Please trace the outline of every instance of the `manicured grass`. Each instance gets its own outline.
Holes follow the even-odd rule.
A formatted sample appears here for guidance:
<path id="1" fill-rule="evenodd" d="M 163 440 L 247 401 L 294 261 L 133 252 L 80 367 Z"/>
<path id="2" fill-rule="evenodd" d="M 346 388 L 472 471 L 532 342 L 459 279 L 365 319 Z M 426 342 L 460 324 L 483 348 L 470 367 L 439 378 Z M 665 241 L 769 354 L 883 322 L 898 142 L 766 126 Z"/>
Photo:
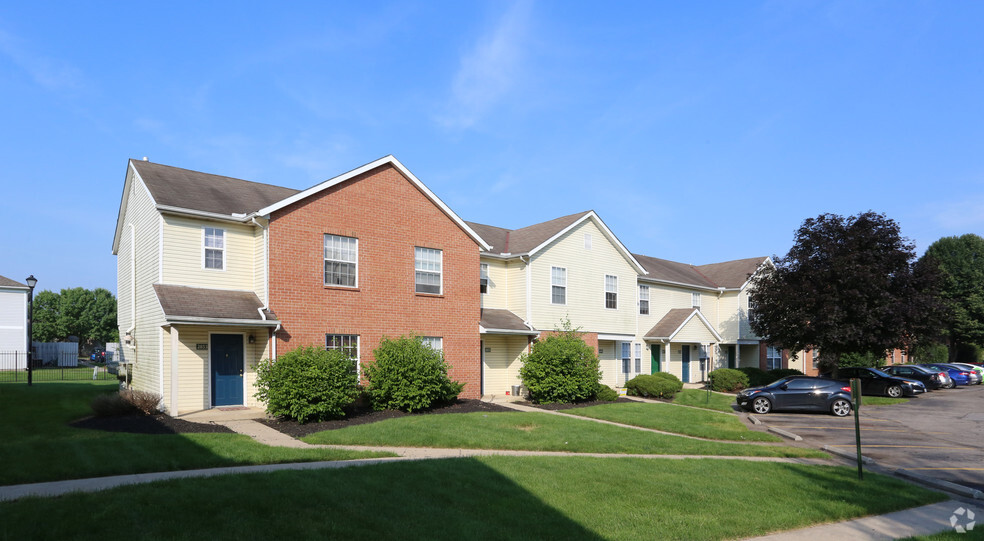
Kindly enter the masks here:
<path id="1" fill-rule="evenodd" d="M 735 404 L 735 396 L 711 392 L 709 396 L 706 390 L 684 389 L 674 397 L 673 402 L 678 404 L 691 406 L 701 408 L 729 412 L 733 412 L 732 404 Z"/>
<path id="2" fill-rule="evenodd" d="M 968 531 L 961 533 L 951 530 L 932 535 L 911 537 L 899 541 L 979 541 L 984 540 L 984 528 L 982 528 L 980 520 L 978 520 L 974 530 Z"/>
<path id="3" fill-rule="evenodd" d="M 0 521 L 0 539 L 130 539 L 137 530 L 141 539 L 365 539 L 494 540 L 525 539 L 735 539 L 902 509 L 946 499 L 940 494 L 871 473 L 860 483 L 852 468 L 710 460 L 677 460 L 569 457 L 486 457 L 393 463 L 337 470 L 295 471 L 171 481 L 47 499 L 32 499 L 0 504 L 0 515 L 17 519 Z"/>
<path id="4" fill-rule="evenodd" d="M 896 398 L 873 396 L 862 396 L 862 406 L 871 406 L 892 405 L 905 403 L 910 400 L 907 398 Z"/>
<path id="5" fill-rule="evenodd" d="M 117 433 L 68 427 L 67 422 L 92 414 L 88 404 L 96 394 L 116 391 L 117 382 L 77 382 L 39 382 L 32 386 L 7 384 L 0 385 L 0 463 L 5 465 L 0 471 L 0 485 L 136 473 L 227 466 L 325 460 L 340 460 L 373 456 L 393 456 L 388 454 L 356 452 L 325 449 L 295 449 L 264 446 L 246 436 L 235 434 L 181 434 L 153 435 Z"/>
<path id="6" fill-rule="evenodd" d="M 411 416 L 316 433 L 301 439 L 309 443 L 454 448 L 472 448 L 629 454 L 668 454 L 746 456 L 821 457 L 828 456 L 815 450 L 780 446 L 768 446 L 702 441 L 641 431 L 542 413 L 472 413 L 464 414 Z"/>
<path id="7" fill-rule="evenodd" d="M 782 439 L 769 433 L 750 431 L 737 416 L 724 414 L 714 411 L 704 411 L 662 403 L 645 403 L 635 402 L 610 404 L 567 410 L 566 413 L 681 434 L 717 440 L 778 442 Z"/>

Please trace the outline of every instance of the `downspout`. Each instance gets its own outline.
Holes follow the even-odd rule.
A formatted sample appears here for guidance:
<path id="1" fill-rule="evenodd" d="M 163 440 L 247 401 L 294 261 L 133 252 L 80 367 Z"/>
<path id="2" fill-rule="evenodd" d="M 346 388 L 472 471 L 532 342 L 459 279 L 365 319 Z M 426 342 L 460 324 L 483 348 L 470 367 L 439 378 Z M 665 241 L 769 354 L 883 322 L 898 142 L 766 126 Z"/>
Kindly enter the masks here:
<path id="1" fill-rule="evenodd" d="M 526 319 L 524 323 L 532 327 L 531 323 L 532 319 L 531 284 L 531 258 L 529 255 L 525 261 L 520 254 L 519 259 L 524 262 L 526 266 L 525 271 L 526 277 L 525 289 L 526 287 Z"/>

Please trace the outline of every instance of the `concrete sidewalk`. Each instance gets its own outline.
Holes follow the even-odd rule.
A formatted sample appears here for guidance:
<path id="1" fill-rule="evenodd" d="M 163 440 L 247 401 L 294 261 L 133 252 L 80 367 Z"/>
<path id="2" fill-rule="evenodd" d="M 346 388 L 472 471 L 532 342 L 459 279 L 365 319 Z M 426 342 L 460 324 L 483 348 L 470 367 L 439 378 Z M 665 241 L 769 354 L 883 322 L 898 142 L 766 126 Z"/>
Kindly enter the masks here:
<path id="1" fill-rule="evenodd" d="M 971 511 L 975 517 L 984 517 L 984 508 L 974 506 L 955 500 L 949 500 L 943 502 L 887 514 L 862 518 L 843 522 L 811 527 L 752 538 L 746 541 L 810 541 L 821 539 L 862 541 L 875 540 L 891 540 L 916 536 L 923 536 L 956 530 L 951 521 L 951 517 L 955 517 L 955 525 L 965 528 L 973 521 L 967 519 Z"/>

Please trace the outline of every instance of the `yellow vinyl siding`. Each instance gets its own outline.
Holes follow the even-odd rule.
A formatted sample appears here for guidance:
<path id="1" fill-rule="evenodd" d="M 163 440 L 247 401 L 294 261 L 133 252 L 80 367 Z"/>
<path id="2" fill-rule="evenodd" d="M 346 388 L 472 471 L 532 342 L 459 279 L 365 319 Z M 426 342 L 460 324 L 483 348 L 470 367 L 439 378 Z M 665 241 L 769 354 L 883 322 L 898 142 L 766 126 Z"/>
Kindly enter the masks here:
<path id="1" fill-rule="evenodd" d="M 506 262 L 507 304 L 501 308 L 510 310 L 525 321 L 529 318 L 526 308 L 526 267 L 526 263 L 516 260 Z"/>
<path id="2" fill-rule="evenodd" d="M 673 337 L 674 342 L 681 342 L 686 343 L 690 342 L 707 344 L 712 343 L 717 343 L 717 340 L 712 333 L 703 322 L 696 315 L 686 323 L 676 336 Z"/>
<path id="3" fill-rule="evenodd" d="M 558 326 L 563 318 L 569 317 L 574 326 L 590 332 L 636 335 L 637 297 L 637 272 L 592 220 L 586 220 L 533 256 L 531 263 L 531 282 L 532 324 L 539 329 L 552 329 Z M 551 304 L 551 267 L 562 267 L 567 269 L 566 305 Z M 617 310 L 605 308 L 605 275 L 612 275 L 618 278 Z M 586 251 L 584 244 L 585 232 L 592 236 L 592 248 Z"/>
<path id="4" fill-rule="evenodd" d="M 601 383 L 613 388 L 619 386 L 621 382 L 619 374 L 621 369 L 620 352 L 618 342 L 612 341 L 605 341 L 599 340 L 598 347 L 600 351 L 599 356 L 600 366 L 602 373 Z"/>
<path id="5" fill-rule="evenodd" d="M 509 274 L 506 262 L 502 260 L 482 258 L 480 262 L 488 265 L 488 284 L 487 293 L 481 296 L 481 304 L 483 308 L 505 309 L 510 309 L 508 300 L 509 296 Z"/>
<path id="6" fill-rule="evenodd" d="M 739 311 L 739 295 L 735 292 L 730 292 L 722 294 L 718 301 L 718 318 L 717 329 L 722 338 L 726 342 L 734 342 L 740 338 L 741 315 Z"/>
<path id="7" fill-rule="evenodd" d="M 221 289 L 254 290 L 254 277 L 256 241 L 253 226 L 219 222 L 213 222 L 190 218 L 166 215 L 164 219 L 163 279 L 162 283 Z M 223 270 L 203 269 L 203 230 L 204 226 L 220 228 L 224 230 L 225 261 Z"/>
<path id="8" fill-rule="evenodd" d="M 522 384 L 519 372 L 521 366 L 520 357 L 526 351 L 528 339 L 524 336 L 490 335 L 482 335 L 484 362 L 485 394 L 504 396 L 507 391 L 511 391 L 511 386 Z"/>

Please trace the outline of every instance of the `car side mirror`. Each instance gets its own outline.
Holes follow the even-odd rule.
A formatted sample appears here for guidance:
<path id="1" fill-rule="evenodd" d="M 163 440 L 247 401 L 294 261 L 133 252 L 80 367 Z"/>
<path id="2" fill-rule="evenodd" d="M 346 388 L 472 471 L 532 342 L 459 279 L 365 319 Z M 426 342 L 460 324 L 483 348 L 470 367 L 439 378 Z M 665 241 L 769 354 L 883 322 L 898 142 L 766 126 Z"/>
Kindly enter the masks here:
<path id="1" fill-rule="evenodd" d="M 782 384 L 780 387 L 781 390 L 788 390 L 788 385 L 786 384 Z"/>

